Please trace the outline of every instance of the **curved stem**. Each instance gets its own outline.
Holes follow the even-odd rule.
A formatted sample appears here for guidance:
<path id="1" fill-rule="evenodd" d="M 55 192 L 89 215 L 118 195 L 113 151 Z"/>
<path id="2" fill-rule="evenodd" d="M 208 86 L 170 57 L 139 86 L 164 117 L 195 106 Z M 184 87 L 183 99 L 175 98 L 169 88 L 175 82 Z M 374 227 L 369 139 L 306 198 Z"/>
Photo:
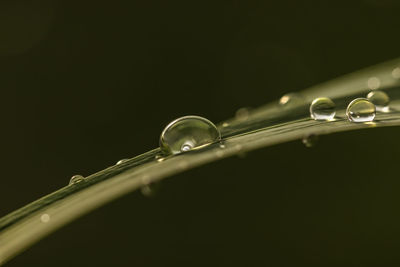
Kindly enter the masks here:
<path id="1" fill-rule="evenodd" d="M 67 186 L 32 203 L 0 219 L 0 265 L 13 257 L 42 238 L 77 218 L 121 196 L 147 185 L 192 168 L 196 167 L 240 153 L 293 140 L 300 139 L 312 134 L 317 135 L 375 127 L 394 126 L 400 126 L 400 94 L 396 87 L 399 83 L 398 77 L 392 75 L 393 70 L 400 66 L 400 58 L 383 64 L 322 85 L 311 88 L 302 92 L 297 99 L 288 105 L 281 105 L 277 102 L 266 105 L 250 112 L 244 116 L 240 116 L 226 121 L 218 125 L 222 138 L 221 142 L 208 145 L 199 149 L 164 158 L 158 148 L 87 177 L 84 181 Z M 346 105 L 355 97 L 364 96 L 369 92 L 368 82 L 371 77 L 379 79 L 379 86 L 389 94 L 392 99 L 388 112 L 378 114 L 373 122 L 363 123 L 350 123 L 345 116 Z M 338 107 L 336 119 L 332 121 L 315 121 L 310 118 L 308 108 L 313 98 L 323 96 L 332 98 Z"/>

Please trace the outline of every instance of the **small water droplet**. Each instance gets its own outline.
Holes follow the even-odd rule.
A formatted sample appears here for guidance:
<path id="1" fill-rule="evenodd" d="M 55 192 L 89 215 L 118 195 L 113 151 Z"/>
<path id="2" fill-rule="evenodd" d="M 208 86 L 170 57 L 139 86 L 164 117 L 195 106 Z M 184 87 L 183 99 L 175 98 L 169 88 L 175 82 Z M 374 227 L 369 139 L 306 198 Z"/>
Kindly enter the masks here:
<path id="1" fill-rule="evenodd" d="M 129 160 L 130 159 L 123 159 L 119 160 L 116 164 L 117 165 L 119 165 Z"/>
<path id="2" fill-rule="evenodd" d="M 155 158 L 157 161 L 158 162 L 164 161 L 165 158 L 161 155 L 159 154 L 158 153 L 155 157 Z"/>
<path id="3" fill-rule="evenodd" d="M 170 123 L 163 131 L 160 137 L 160 147 L 164 154 L 176 154 L 190 150 L 196 149 L 215 142 L 219 141 L 221 138 L 220 134 L 217 128 L 213 123 L 206 119 L 198 116 L 185 116 Z"/>
<path id="4" fill-rule="evenodd" d="M 315 120 L 332 120 L 334 117 L 336 113 L 335 108 L 335 103 L 330 99 L 326 97 L 322 97 L 314 99 L 310 106 L 310 113 L 311 117 Z"/>
<path id="5" fill-rule="evenodd" d="M 302 139 L 302 143 L 307 147 L 309 148 L 315 146 L 318 141 L 319 137 L 317 136 L 319 135 L 311 134 L 307 136 Z"/>
<path id="6" fill-rule="evenodd" d="M 50 217 L 49 214 L 45 213 L 46 214 L 42 214 L 40 218 L 41 222 L 46 223 L 50 221 Z"/>
<path id="7" fill-rule="evenodd" d="M 376 91 L 372 91 L 367 95 L 367 99 L 375 105 L 377 110 L 380 111 L 387 112 L 388 110 L 388 106 L 390 99 L 388 95 L 385 92 L 377 90 Z"/>
<path id="8" fill-rule="evenodd" d="M 396 79 L 400 79 L 400 67 L 397 67 L 393 69 L 392 73 L 392 77 Z"/>
<path id="9" fill-rule="evenodd" d="M 249 108 L 244 107 L 239 109 L 238 109 L 235 114 L 236 119 L 242 121 L 244 121 L 248 119 L 249 115 Z"/>
<path id="10" fill-rule="evenodd" d="M 140 190 L 143 195 L 147 197 L 153 197 L 159 192 L 161 183 L 159 182 L 155 182 L 157 183 L 151 183 L 143 186 Z"/>
<path id="11" fill-rule="evenodd" d="M 84 181 L 85 178 L 81 175 L 75 175 L 73 176 L 72 176 L 70 180 L 69 185 L 76 184 L 80 182 Z"/>
<path id="12" fill-rule="evenodd" d="M 376 110 L 375 105 L 368 100 L 369 99 L 361 98 L 357 98 L 350 102 L 346 110 L 346 114 L 348 118 L 349 121 L 356 122 L 369 122 L 374 120 L 376 114 Z"/>
<path id="13" fill-rule="evenodd" d="M 379 88 L 381 83 L 379 78 L 375 77 L 370 77 L 367 82 L 368 89 L 369 88 L 373 90 L 377 89 Z"/>
<path id="14" fill-rule="evenodd" d="M 301 94 L 297 93 L 289 93 L 282 96 L 279 101 L 279 104 L 285 107 L 289 107 L 297 105 L 304 104 L 305 100 L 305 99 Z"/>

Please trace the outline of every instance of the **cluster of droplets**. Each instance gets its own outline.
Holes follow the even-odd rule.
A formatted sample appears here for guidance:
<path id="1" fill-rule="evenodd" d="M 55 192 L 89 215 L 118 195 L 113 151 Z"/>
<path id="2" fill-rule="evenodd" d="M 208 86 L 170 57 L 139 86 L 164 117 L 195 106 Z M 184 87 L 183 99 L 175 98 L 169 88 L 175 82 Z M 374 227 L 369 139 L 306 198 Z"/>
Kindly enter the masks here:
<path id="1" fill-rule="evenodd" d="M 388 112 L 390 99 L 385 91 L 377 90 L 380 86 L 380 80 L 375 77 L 371 77 L 367 82 L 368 87 L 373 90 L 367 94 L 365 98 L 358 98 L 354 99 L 347 105 L 346 114 L 347 119 L 351 122 L 361 123 L 370 122 L 374 120 L 377 112 Z M 313 100 L 310 105 L 309 110 L 311 118 L 318 121 L 330 121 L 334 120 L 336 113 L 336 105 L 330 98 L 324 97 L 318 97 Z M 316 142 L 319 136 L 311 134 L 302 139 L 303 144 L 307 147 L 312 147 Z M 280 105 L 285 105 L 290 102 L 290 100 L 293 96 L 293 94 L 289 94 L 283 96 L 280 100 Z M 396 68 L 393 72 L 393 77 L 397 77 L 400 78 L 400 68 Z M 296 99 L 300 99 L 297 95 Z"/>
<path id="2" fill-rule="evenodd" d="M 202 117 L 196 116 L 184 116 L 173 121 L 165 127 L 159 139 L 161 154 L 156 155 L 156 159 L 159 163 L 164 160 L 165 156 L 179 154 L 200 148 L 216 142 L 221 141 L 221 135 L 217 127 L 210 121 Z M 377 77 L 372 77 L 367 81 L 367 85 L 372 91 L 364 98 L 356 98 L 349 103 L 346 110 L 346 115 L 349 121 L 354 122 L 366 122 L 373 121 L 377 111 L 388 112 L 389 97 L 385 92 L 377 90 L 380 86 L 380 81 Z M 334 120 L 336 113 L 336 105 L 329 97 L 318 97 L 312 101 L 309 108 L 310 116 L 312 119 L 320 121 L 330 121 Z M 305 103 L 305 97 L 298 93 L 289 93 L 280 98 L 279 103 L 283 108 L 288 108 Z M 238 121 L 243 121 L 248 119 L 249 115 L 249 108 L 242 108 L 237 111 L 235 116 Z M 312 134 L 303 138 L 303 143 L 308 147 L 313 146 L 318 139 L 317 135 Z M 70 185 L 76 184 L 85 180 L 84 176 L 76 175 L 70 179 Z M 151 195 L 153 185 L 147 185 L 142 188 L 143 195 Z M 391 74 L 395 79 L 400 79 L 400 68 L 395 68 Z M 129 159 L 122 159 L 115 164 L 118 165 L 122 164 Z M 227 123 L 223 123 L 223 128 L 230 125 Z M 223 156 L 223 152 L 219 151 L 218 156 Z M 224 148 L 223 144 L 220 148 Z"/>
<path id="3" fill-rule="evenodd" d="M 348 105 L 346 109 L 346 115 L 348 120 L 352 122 L 369 122 L 374 120 L 377 111 L 383 112 L 387 112 L 389 109 L 388 105 L 390 100 L 388 96 L 384 91 L 374 90 L 367 94 L 366 98 L 357 98 L 351 101 Z M 326 97 L 320 97 L 313 100 L 310 106 L 310 117 L 315 120 L 333 120 L 335 116 L 336 112 L 335 107 L 335 103 L 330 99 Z"/>

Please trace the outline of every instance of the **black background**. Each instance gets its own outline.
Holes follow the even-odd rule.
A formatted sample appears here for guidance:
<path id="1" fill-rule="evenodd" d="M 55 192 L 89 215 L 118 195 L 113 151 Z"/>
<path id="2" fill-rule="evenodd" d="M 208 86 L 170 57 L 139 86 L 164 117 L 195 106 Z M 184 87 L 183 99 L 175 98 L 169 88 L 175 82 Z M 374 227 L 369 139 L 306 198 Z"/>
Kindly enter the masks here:
<path id="1" fill-rule="evenodd" d="M 114 1 L 0 1 L 0 50 L 1 134 L 0 217 L 67 184 L 73 174 L 86 176 L 113 164 L 120 159 L 137 155 L 157 146 L 159 134 L 169 121 L 187 114 L 201 115 L 215 122 L 229 118 L 242 106 L 255 107 L 277 99 L 284 93 L 299 90 L 353 71 L 400 56 L 400 5 L 394 0 L 336 1 Z M 359 131 L 323 136 L 317 146 L 309 149 L 297 141 L 252 152 L 244 158 L 234 157 L 183 173 L 165 181 L 158 196 L 148 199 L 136 192 L 111 203 L 81 218 L 40 242 L 10 262 L 6 266 L 335 266 L 399 266 L 400 232 L 398 158 L 400 128 L 386 128 Z"/>

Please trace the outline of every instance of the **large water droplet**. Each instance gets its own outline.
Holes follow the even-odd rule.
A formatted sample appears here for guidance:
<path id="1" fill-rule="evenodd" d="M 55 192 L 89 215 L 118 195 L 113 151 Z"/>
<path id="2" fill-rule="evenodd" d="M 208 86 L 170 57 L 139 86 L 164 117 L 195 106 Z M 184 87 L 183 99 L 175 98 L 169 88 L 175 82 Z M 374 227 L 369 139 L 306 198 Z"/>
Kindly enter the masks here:
<path id="1" fill-rule="evenodd" d="M 361 98 L 357 98 L 350 102 L 346 110 L 346 114 L 349 120 L 349 121 L 356 122 L 369 122 L 374 120 L 376 114 L 376 110 L 375 105 L 368 100 L 369 99 Z"/>
<path id="2" fill-rule="evenodd" d="M 311 147 L 315 146 L 315 145 L 318 141 L 319 137 L 317 136 L 319 135 L 311 134 L 307 136 L 302 139 L 302 142 L 305 146 L 310 148 Z"/>
<path id="3" fill-rule="evenodd" d="M 332 120 L 334 117 L 336 113 L 335 108 L 335 103 L 330 99 L 325 97 L 322 97 L 314 99 L 310 106 L 310 113 L 311 117 L 315 120 Z"/>
<path id="4" fill-rule="evenodd" d="M 372 91 L 367 95 L 367 99 L 375 105 L 377 110 L 380 111 L 388 111 L 388 106 L 390 99 L 388 95 L 385 92 L 377 90 L 376 91 Z"/>
<path id="5" fill-rule="evenodd" d="M 85 178 L 81 175 L 75 175 L 71 177 L 69 184 L 70 185 L 78 183 L 84 181 Z"/>
<path id="6" fill-rule="evenodd" d="M 206 119 L 198 116 L 186 116 L 175 120 L 168 125 L 163 131 L 160 137 L 160 146 L 164 154 L 176 154 L 199 148 L 212 143 L 219 141 L 221 138 L 220 134 L 217 128 L 213 123 Z"/>

